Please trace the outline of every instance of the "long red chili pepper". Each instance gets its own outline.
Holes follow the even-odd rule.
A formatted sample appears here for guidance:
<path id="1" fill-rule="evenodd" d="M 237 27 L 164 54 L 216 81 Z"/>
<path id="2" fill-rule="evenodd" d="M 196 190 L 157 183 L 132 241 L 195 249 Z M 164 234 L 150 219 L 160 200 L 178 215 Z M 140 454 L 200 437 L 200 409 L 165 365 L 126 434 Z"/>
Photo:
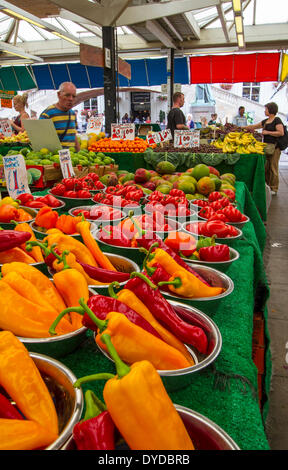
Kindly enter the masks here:
<path id="1" fill-rule="evenodd" d="M 133 292 L 146 306 L 154 316 L 157 319 L 165 324 L 170 331 L 184 343 L 192 345 L 200 352 L 204 354 L 207 352 L 208 340 L 206 335 L 202 328 L 200 328 L 184 321 L 178 316 L 172 307 L 162 295 L 158 288 L 145 276 L 141 273 L 131 273 L 132 278 L 127 283 L 125 287 Z"/>
<path id="2" fill-rule="evenodd" d="M 77 260 L 77 261 L 83 268 L 86 273 L 93 279 L 98 281 L 110 283 L 114 281 L 123 282 L 127 281 L 130 277 L 130 274 L 128 273 L 119 272 L 111 271 L 97 267 L 92 266 L 85 263 L 83 263 Z"/>
<path id="3" fill-rule="evenodd" d="M 23 417 L 13 404 L 4 395 L 0 393 L 0 418 L 9 419 L 17 419 L 22 421 Z"/>
<path id="4" fill-rule="evenodd" d="M 31 238 L 31 234 L 28 232 L 20 232 L 12 230 L 2 230 L 1 228 L 0 233 L 0 252 L 2 252 L 11 249 L 15 247 L 19 247 Z"/>

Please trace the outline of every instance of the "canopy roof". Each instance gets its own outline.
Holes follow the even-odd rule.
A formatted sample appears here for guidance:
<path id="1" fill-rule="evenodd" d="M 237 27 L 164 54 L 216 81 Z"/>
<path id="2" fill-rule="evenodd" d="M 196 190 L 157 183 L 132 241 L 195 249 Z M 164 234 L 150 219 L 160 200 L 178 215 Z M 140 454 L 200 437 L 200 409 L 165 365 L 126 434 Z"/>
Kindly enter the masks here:
<path id="1" fill-rule="evenodd" d="M 0 65 L 31 63 L 46 63 L 79 61 L 79 44 L 84 43 L 102 48 L 102 26 L 117 26 L 117 43 L 119 56 L 124 59 L 156 57 L 165 57 L 168 49 L 174 49 L 176 56 L 234 52 L 269 51 L 288 50 L 288 17 L 287 0 L 137 0 L 13 0 L 9 2 L 0 0 Z M 242 48 L 237 38 L 236 29 L 236 3 L 240 5 L 242 22 L 244 26 L 244 43 Z"/>

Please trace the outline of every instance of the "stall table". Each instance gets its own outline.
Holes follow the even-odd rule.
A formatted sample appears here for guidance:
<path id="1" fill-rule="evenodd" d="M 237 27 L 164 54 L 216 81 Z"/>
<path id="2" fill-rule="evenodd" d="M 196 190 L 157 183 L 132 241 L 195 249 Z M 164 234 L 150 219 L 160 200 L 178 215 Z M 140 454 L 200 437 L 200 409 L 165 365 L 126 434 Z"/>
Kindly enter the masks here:
<path id="1" fill-rule="evenodd" d="M 230 266 L 226 273 L 233 281 L 235 286 L 232 294 L 222 300 L 210 316 L 218 326 L 222 336 L 223 344 L 220 354 L 214 363 L 207 368 L 195 374 L 189 386 L 169 393 L 173 402 L 192 409 L 206 416 L 223 428 L 234 440 L 242 450 L 269 450 L 264 424 L 268 409 L 268 393 L 270 384 L 271 366 L 269 343 L 269 334 L 267 330 L 267 302 L 269 291 L 262 259 L 266 236 L 265 228 L 249 190 L 243 182 L 236 182 L 236 196 L 238 205 L 251 219 L 243 228 L 243 238 L 235 241 L 234 247 L 240 254 L 240 258 Z M 101 372 L 115 373 L 114 365 L 97 349 L 92 332 L 88 331 L 86 341 L 74 352 L 60 359 L 78 377 Z M 259 372 L 253 360 L 253 328 L 255 309 L 263 315 L 265 326 L 265 370 L 261 378 L 263 386 L 262 398 L 259 394 Z M 91 388 L 101 399 L 104 382 L 97 381 L 83 385 L 83 391 Z"/>

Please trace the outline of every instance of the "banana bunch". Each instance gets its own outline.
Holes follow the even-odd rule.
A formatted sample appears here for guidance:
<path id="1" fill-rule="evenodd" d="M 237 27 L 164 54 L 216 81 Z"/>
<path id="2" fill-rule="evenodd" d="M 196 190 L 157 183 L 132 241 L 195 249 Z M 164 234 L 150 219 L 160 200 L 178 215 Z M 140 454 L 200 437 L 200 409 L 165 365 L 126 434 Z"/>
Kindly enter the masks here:
<path id="1" fill-rule="evenodd" d="M 250 154 L 255 153 L 264 155 L 265 149 L 266 144 L 255 139 L 252 133 L 248 132 L 231 132 L 226 134 L 223 141 L 219 138 L 211 142 L 212 146 L 222 149 L 223 153 L 229 153 Z"/>

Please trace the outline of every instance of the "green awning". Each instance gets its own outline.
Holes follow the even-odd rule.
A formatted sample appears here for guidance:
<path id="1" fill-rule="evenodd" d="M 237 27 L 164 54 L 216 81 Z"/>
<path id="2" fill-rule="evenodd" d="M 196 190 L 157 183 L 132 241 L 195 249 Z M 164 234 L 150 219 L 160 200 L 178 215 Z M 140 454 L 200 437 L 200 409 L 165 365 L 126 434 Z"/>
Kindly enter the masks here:
<path id="1" fill-rule="evenodd" d="M 0 88 L 2 89 L 18 91 L 23 91 L 35 88 L 37 88 L 37 84 L 33 77 L 34 77 L 32 69 L 28 66 L 11 66 L 7 67 L 0 67 Z"/>

